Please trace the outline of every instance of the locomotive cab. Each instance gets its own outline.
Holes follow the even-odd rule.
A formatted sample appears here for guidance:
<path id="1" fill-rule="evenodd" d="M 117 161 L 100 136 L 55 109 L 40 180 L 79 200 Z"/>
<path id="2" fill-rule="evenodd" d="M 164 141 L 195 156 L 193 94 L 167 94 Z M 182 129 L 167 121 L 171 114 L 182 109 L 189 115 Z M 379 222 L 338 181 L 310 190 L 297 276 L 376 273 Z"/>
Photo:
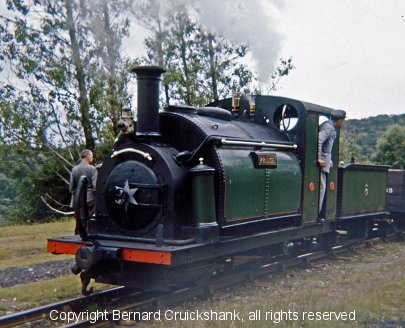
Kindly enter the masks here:
<path id="1" fill-rule="evenodd" d="M 319 200 L 320 170 L 317 164 L 318 138 L 319 126 L 323 119 L 330 119 L 334 113 L 334 109 L 292 99 L 282 97 L 266 96 L 254 96 L 255 112 L 253 120 L 256 126 L 263 126 L 267 128 L 282 135 L 289 141 L 296 145 L 295 157 L 297 157 L 301 174 L 300 195 L 300 222 L 305 225 L 310 225 L 315 223 L 318 216 L 319 208 Z M 326 195 L 325 205 L 326 209 L 326 218 L 333 219 L 336 214 L 337 180 L 337 164 L 331 168 L 328 178 L 328 189 Z M 337 135 L 333 150 L 332 157 L 335 163 L 339 163 L 339 139 L 340 131 L 337 131 Z M 224 99 L 211 104 L 225 109 L 232 111 L 232 99 Z M 246 112 L 249 107 L 250 99 L 242 97 L 239 102 L 240 112 Z M 237 118 L 243 121 L 247 118 L 242 115 Z"/>

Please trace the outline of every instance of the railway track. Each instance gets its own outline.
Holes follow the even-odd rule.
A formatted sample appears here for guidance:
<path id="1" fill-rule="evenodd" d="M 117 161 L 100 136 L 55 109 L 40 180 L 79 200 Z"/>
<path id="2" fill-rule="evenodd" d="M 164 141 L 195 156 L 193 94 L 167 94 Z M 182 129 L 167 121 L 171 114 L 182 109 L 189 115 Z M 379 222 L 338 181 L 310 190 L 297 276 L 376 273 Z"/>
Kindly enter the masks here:
<path id="1" fill-rule="evenodd" d="M 359 242 L 355 241 L 342 245 L 336 246 L 328 250 L 322 250 L 282 259 L 253 268 L 248 268 L 228 274 L 216 277 L 206 284 L 198 286 L 183 288 L 167 293 L 143 293 L 130 290 L 124 287 L 119 287 L 70 300 L 57 303 L 10 315 L 0 318 L 0 327 L 12 327 L 40 320 L 50 321 L 50 313 L 82 313 L 82 315 L 64 320 L 52 320 L 55 325 L 68 328 L 79 327 L 104 327 L 112 324 L 118 318 L 123 319 L 127 318 L 126 313 L 145 313 L 145 311 L 152 311 L 180 303 L 195 297 L 208 297 L 213 295 L 215 291 L 254 280 L 265 275 L 277 273 L 293 267 L 307 265 L 312 262 L 331 257 L 356 249 L 363 248 L 381 242 L 380 237 Z M 93 316 L 88 316 L 83 309 L 87 304 L 102 304 L 106 310 L 98 312 L 98 320 Z M 405 234 L 401 233 L 385 237 L 384 240 L 391 240 Z"/>
<path id="2" fill-rule="evenodd" d="M 89 296 L 85 296 L 76 298 L 43 306 L 2 317 L 0 317 L 0 327 L 4 328 L 13 327 L 24 324 L 41 320 L 47 319 L 52 311 L 76 311 L 78 310 L 87 304 L 92 303 L 102 302 L 106 300 L 110 300 L 116 298 L 125 293 L 125 287 L 116 287 L 108 290 L 95 293 Z"/>

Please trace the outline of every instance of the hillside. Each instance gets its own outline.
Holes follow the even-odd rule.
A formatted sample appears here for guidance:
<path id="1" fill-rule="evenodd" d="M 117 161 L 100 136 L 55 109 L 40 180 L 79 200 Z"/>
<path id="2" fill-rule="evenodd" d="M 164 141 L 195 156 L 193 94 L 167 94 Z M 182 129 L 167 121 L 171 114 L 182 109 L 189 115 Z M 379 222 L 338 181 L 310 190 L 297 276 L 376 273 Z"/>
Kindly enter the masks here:
<path id="1" fill-rule="evenodd" d="M 349 138 L 355 141 L 359 145 L 360 149 L 361 155 L 370 160 L 376 149 L 378 138 L 387 131 L 388 126 L 396 124 L 405 126 L 405 114 L 398 115 L 378 115 L 378 116 L 361 119 L 348 119 L 342 131 L 342 138 Z"/>

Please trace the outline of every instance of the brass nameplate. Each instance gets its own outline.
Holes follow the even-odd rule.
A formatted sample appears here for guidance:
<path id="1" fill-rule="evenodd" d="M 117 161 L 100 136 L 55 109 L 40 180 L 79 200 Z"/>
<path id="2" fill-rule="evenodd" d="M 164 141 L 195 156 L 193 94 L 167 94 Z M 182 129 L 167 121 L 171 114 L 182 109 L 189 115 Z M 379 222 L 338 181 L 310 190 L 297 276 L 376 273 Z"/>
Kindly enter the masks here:
<path id="1" fill-rule="evenodd" d="M 277 166 L 277 157 L 276 153 L 264 152 L 252 152 L 251 155 L 253 159 L 255 167 L 258 168 L 276 168 Z"/>

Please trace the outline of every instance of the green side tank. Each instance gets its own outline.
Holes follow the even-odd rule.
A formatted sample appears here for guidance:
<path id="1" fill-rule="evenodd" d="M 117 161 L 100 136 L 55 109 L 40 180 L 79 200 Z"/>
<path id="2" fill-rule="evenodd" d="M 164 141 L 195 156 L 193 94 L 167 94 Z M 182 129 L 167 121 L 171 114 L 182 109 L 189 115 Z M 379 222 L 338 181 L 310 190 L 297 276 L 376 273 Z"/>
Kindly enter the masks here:
<path id="1" fill-rule="evenodd" d="M 226 224 L 271 217 L 280 217 L 297 214 L 300 210 L 301 173 L 297 158 L 293 152 L 277 151 L 272 150 L 264 151 L 254 151 L 254 149 L 232 148 L 224 147 L 218 150 L 224 170 L 225 176 L 225 187 L 224 220 Z"/>

